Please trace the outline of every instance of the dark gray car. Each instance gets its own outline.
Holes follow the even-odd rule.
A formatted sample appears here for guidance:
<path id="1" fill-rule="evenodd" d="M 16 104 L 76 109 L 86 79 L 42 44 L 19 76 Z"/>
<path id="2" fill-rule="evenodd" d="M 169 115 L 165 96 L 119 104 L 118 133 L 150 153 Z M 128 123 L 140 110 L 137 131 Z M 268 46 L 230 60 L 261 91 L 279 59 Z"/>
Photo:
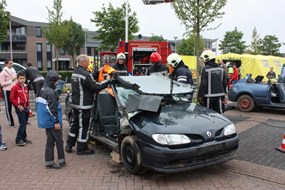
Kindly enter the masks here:
<path id="1" fill-rule="evenodd" d="M 191 97 L 193 94 L 193 89 L 189 85 L 177 82 L 173 82 L 173 86 L 169 79 L 161 75 L 150 75 L 152 76 L 118 77 L 110 84 L 110 88 L 101 92 L 97 95 L 96 109 L 93 114 L 93 118 L 91 126 L 91 137 L 96 140 L 104 144 L 113 150 L 120 154 L 123 163 L 128 172 L 135 174 L 139 174 L 149 169 L 162 172 L 180 172 L 221 163 L 233 159 L 238 145 L 239 139 L 234 124 L 223 116 L 215 112 L 204 107 L 199 106 L 191 102 Z"/>

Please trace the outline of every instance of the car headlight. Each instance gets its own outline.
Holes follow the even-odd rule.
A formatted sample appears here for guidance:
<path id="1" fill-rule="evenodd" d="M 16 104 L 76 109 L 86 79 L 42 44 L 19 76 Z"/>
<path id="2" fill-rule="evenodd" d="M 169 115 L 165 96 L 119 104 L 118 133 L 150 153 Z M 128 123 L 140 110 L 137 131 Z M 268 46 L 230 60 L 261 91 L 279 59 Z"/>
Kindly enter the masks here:
<path id="1" fill-rule="evenodd" d="M 237 133 L 236 128 L 234 124 L 231 124 L 227 126 L 224 128 L 224 135 L 227 136 Z"/>
<path id="2" fill-rule="evenodd" d="M 153 134 L 152 137 L 157 143 L 164 145 L 177 145 L 190 143 L 191 141 L 186 135 L 172 134 Z"/>

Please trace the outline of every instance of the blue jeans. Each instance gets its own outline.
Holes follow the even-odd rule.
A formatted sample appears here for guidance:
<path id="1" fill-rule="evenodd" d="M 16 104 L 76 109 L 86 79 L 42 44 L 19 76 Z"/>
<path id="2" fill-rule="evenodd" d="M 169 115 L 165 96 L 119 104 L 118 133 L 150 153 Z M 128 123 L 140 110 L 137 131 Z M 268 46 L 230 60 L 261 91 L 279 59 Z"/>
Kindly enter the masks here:
<path id="1" fill-rule="evenodd" d="M 2 145 L 2 133 L 1 124 L 0 127 L 0 145 Z"/>
<path id="2" fill-rule="evenodd" d="M 17 114 L 20 126 L 19 126 L 17 134 L 16 139 L 15 138 L 16 143 L 20 141 L 21 140 L 26 141 L 27 133 L 26 135 L 26 130 L 27 120 L 29 115 L 29 111 L 28 108 L 23 108 L 25 109 L 21 112 L 18 108 L 14 108 L 16 109 L 16 114 Z"/>

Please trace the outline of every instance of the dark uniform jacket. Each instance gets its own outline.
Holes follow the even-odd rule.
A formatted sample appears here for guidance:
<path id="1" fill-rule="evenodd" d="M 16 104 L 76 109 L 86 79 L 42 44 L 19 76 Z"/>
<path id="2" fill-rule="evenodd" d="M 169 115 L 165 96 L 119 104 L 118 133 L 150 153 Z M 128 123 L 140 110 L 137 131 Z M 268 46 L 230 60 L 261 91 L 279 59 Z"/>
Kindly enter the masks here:
<path id="1" fill-rule="evenodd" d="M 117 63 L 112 66 L 117 72 L 120 76 L 127 76 L 128 75 L 127 66 L 126 68 L 125 64 L 121 64 Z"/>
<path id="2" fill-rule="evenodd" d="M 179 82 L 185 83 L 193 85 L 192 73 L 188 67 L 182 62 L 184 61 L 181 61 L 174 69 L 174 80 L 178 81 Z"/>
<path id="3" fill-rule="evenodd" d="M 92 74 L 88 72 L 85 68 L 79 65 L 79 66 L 75 68 L 71 78 L 72 88 L 72 107 L 76 109 L 89 109 L 93 108 L 94 104 L 94 95 L 99 91 L 107 87 L 109 82 L 105 81 L 99 83 L 95 81 Z"/>
<path id="4" fill-rule="evenodd" d="M 165 65 L 161 64 L 154 64 L 149 67 L 148 68 L 146 72 L 146 75 L 150 75 L 151 73 L 160 72 L 167 72 L 168 70 L 168 69 Z"/>
<path id="5" fill-rule="evenodd" d="M 202 70 L 201 77 L 201 81 L 199 90 L 198 95 L 200 97 L 220 97 L 225 95 L 225 93 L 227 85 L 227 80 L 226 75 L 224 69 L 220 67 L 217 63 L 216 64 L 214 59 L 210 60 Z"/>
<path id="6" fill-rule="evenodd" d="M 26 70 L 26 77 L 27 81 L 30 80 L 28 81 L 34 82 L 35 79 L 39 77 L 42 77 L 41 73 L 40 72 L 37 67 L 31 66 L 29 66 Z M 41 78 L 43 79 L 45 78 Z"/>

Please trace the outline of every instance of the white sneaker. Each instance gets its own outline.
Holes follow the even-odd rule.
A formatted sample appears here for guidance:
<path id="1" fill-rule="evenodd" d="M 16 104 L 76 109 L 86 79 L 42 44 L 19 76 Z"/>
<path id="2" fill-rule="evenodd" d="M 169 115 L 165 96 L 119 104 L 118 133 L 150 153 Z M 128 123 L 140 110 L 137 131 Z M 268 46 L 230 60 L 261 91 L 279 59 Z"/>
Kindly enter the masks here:
<path id="1" fill-rule="evenodd" d="M 8 149 L 7 148 L 5 144 L 3 143 L 4 144 L 0 145 L 0 151 L 4 151 Z"/>

